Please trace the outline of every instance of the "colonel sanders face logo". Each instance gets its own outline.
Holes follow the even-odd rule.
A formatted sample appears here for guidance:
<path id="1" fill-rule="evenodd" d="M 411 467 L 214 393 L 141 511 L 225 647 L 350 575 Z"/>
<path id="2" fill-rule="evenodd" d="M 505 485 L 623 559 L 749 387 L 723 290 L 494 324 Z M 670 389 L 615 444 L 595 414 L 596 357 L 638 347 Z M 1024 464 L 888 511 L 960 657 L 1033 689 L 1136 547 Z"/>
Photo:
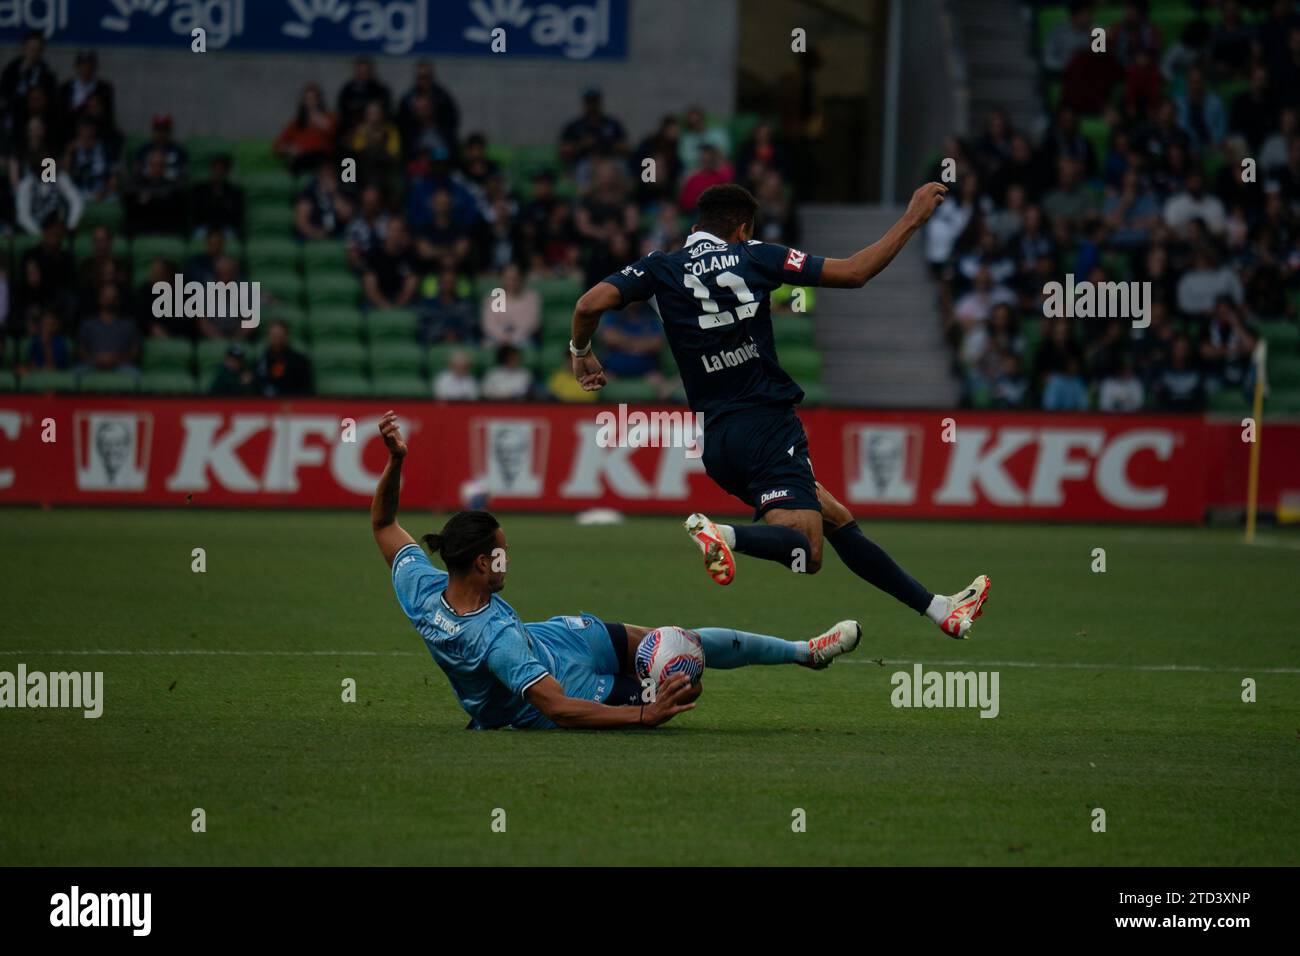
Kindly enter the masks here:
<path id="1" fill-rule="evenodd" d="M 141 491 L 147 486 L 148 460 L 152 421 L 149 415 L 131 412 L 93 412 L 78 414 L 76 418 L 77 460 L 77 485 L 80 490 L 95 491 Z"/>
<path id="2" fill-rule="evenodd" d="M 482 476 L 487 492 L 494 497 L 536 497 L 543 493 L 546 446 L 546 422 L 527 419 L 488 419 L 477 421 L 473 427 L 474 474 Z"/>
<path id="3" fill-rule="evenodd" d="M 846 436 L 849 495 L 851 501 L 865 503 L 900 504 L 911 503 L 916 499 L 920 449 L 920 434 L 914 427 L 890 425 L 877 425 L 852 428 Z"/>

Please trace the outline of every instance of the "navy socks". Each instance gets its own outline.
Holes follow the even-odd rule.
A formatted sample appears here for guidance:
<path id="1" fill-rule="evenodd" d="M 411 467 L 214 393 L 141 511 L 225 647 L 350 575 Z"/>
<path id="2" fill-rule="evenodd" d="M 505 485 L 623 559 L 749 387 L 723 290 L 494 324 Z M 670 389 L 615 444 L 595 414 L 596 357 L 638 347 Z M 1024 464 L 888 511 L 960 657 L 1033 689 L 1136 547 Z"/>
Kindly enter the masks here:
<path id="1" fill-rule="evenodd" d="M 865 536 L 855 522 L 851 522 L 826 535 L 826 539 L 846 566 L 857 575 L 919 613 L 925 613 L 934 596 L 900 566 L 881 548 Z"/>

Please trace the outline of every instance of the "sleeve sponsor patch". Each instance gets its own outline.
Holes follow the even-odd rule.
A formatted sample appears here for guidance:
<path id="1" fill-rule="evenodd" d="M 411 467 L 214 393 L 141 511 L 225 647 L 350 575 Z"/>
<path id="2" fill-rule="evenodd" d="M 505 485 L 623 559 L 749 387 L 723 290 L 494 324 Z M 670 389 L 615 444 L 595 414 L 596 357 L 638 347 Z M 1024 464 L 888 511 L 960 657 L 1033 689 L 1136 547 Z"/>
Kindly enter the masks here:
<path id="1" fill-rule="evenodd" d="M 796 249 L 790 248 L 785 261 L 784 268 L 788 270 L 801 271 L 805 263 L 807 257 L 806 253 Z"/>

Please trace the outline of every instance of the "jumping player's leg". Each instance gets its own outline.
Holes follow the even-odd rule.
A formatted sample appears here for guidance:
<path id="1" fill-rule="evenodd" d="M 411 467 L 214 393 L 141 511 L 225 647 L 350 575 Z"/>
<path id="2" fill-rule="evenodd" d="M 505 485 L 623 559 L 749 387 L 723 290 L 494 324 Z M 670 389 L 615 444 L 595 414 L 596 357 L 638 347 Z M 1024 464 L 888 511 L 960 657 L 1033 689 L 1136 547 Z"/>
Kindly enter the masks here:
<path id="1" fill-rule="evenodd" d="M 878 545 L 865 536 L 849 511 L 818 482 L 816 486 L 826 538 L 846 566 L 863 579 L 934 622 L 948 635 L 955 638 L 965 638 L 974 619 L 981 615 L 989 591 L 989 581 L 985 575 L 979 576 L 966 591 L 953 596 L 937 595 L 929 591 L 899 565 Z"/>

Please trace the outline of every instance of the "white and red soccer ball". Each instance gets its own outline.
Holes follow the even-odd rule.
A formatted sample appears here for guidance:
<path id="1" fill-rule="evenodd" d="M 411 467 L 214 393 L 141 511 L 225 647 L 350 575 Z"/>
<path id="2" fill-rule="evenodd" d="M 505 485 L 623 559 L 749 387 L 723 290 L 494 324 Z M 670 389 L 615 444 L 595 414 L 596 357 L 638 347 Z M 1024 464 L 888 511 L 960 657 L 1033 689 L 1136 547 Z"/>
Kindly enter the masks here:
<path id="1" fill-rule="evenodd" d="M 684 674 L 692 685 L 700 680 L 705 664 L 704 652 L 699 635 L 694 632 L 674 626 L 665 626 L 650 632 L 638 646 L 635 657 L 636 674 L 642 679 L 650 678 L 656 687 L 661 686 L 677 674 Z"/>

